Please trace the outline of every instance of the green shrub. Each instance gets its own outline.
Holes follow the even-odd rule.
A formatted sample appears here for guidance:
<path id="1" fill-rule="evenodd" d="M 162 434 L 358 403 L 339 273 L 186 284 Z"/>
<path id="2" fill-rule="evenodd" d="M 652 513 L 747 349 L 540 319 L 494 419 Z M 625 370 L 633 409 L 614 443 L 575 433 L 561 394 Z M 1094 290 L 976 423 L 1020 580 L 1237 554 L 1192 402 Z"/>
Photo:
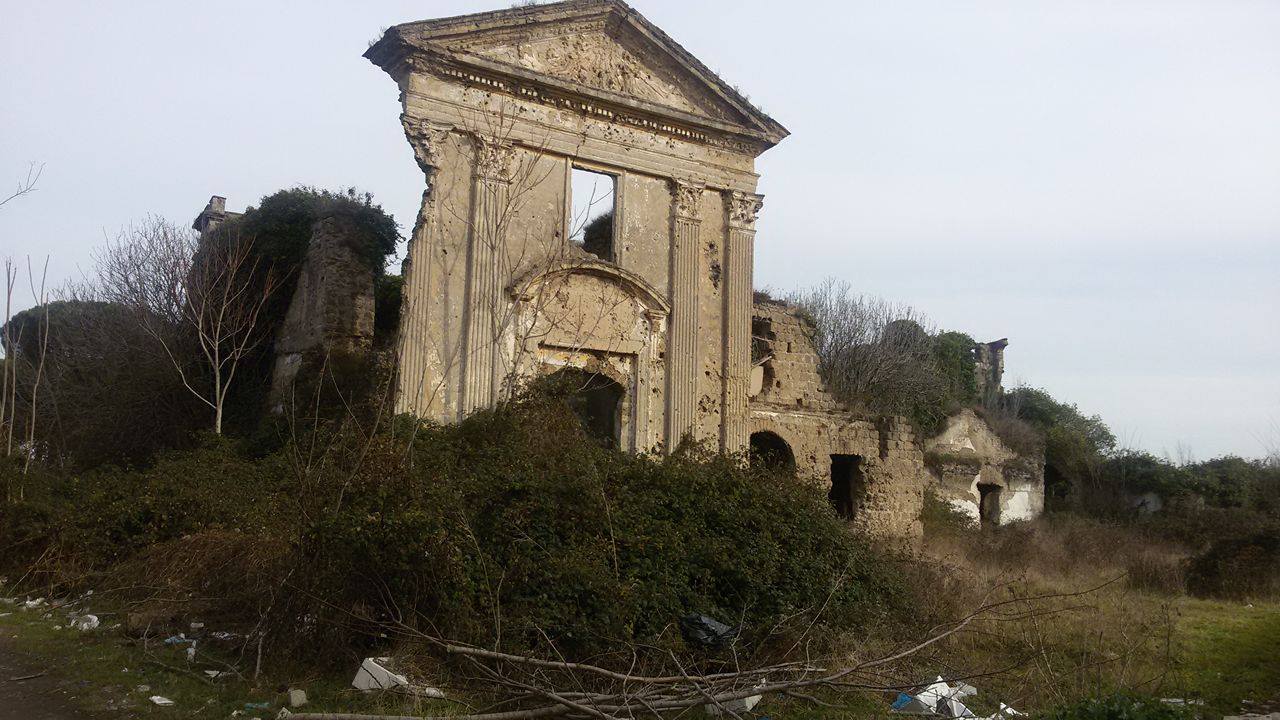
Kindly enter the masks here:
<path id="1" fill-rule="evenodd" d="M 977 523 L 974 518 L 961 511 L 943 499 L 935 487 L 927 487 L 924 492 L 922 509 L 920 518 L 927 537 L 941 533 L 961 532 L 977 528 Z"/>
<path id="2" fill-rule="evenodd" d="M 820 622 L 852 626 L 874 622 L 902 605 L 906 590 L 897 575 L 837 520 L 820 492 L 794 480 L 747 470 L 734 459 L 691 452 L 660 460 L 600 448 L 582 433 L 575 415 L 557 403 L 536 398 L 478 414 L 455 426 L 422 428 L 413 443 L 410 468 L 383 453 L 404 453 L 388 445 L 368 455 L 380 471 L 349 486 L 342 510 L 311 518 L 303 536 L 308 565 L 327 574 L 317 582 L 337 592 L 332 604 L 345 608 L 364 607 L 427 620 L 442 633 L 482 645 L 533 649 L 549 638 L 560 651 L 579 656 L 616 647 L 619 641 L 671 642 L 673 622 L 686 613 L 701 612 L 744 627 L 744 640 L 757 643 L 783 617 L 812 619 L 815 609 L 825 607 Z"/>
<path id="3" fill-rule="evenodd" d="M 1105 697 L 1087 699 L 1075 704 L 1058 708 L 1036 715 L 1037 720 L 1192 720 L 1196 717 L 1193 711 L 1186 707 L 1170 705 L 1155 698 L 1120 693 Z"/>
<path id="4" fill-rule="evenodd" d="M 789 477 L 744 468 L 740 460 L 689 449 L 672 457 L 638 457 L 605 448 L 584 435 L 577 417 L 557 398 L 540 394 L 475 415 L 454 426 L 431 426 L 400 418 L 396 431 L 368 435 L 337 423 L 318 422 L 265 456 L 225 438 L 204 438 L 194 450 L 164 454 L 147 470 L 107 469 L 46 479 L 29 499 L 0 513 L 0 572 L 56 557 L 65 569 L 39 575 L 39 583 L 86 584 L 146 603 L 152 597 L 200 599 L 186 610 L 218 617 L 225 628 L 244 632 L 270 613 L 274 653 L 362 649 L 393 631 L 391 617 L 463 641 L 518 650 L 545 650 L 548 640 L 568 656 L 585 657 L 634 641 L 679 648 L 678 618 L 696 611 L 742 627 L 742 646 L 769 648 L 813 626 L 855 628 L 906 619 L 913 601 L 894 557 L 874 552 L 835 517 L 821 490 Z"/>
<path id="5" fill-rule="evenodd" d="M 1239 599 L 1262 597 L 1273 597 L 1280 593 L 1280 527 L 1274 525 L 1262 528 L 1243 536 L 1219 539 L 1191 560 L 1187 573 L 1187 588 L 1194 596 Z"/>

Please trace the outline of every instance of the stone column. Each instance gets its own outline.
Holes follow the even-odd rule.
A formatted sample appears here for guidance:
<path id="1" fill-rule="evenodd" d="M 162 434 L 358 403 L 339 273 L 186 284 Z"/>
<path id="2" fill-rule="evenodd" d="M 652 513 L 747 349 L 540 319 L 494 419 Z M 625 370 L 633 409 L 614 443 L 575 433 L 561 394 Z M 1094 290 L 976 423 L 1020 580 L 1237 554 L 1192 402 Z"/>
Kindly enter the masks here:
<path id="1" fill-rule="evenodd" d="M 502 302 L 500 268 L 505 246 L 505 232 L 508 194 L 515 154 L 514 147 L 508 143 L 477 135 L 475 139 L 476 173 L 468 248 L 467 281 L 462 399 L 459 418 L 489 406 L 495 401 L 498 343 L 496 319 Z"/>
<path id="2" fill-rule="evenodd" d="M 723 396 L 721 446 L 726 453 L 746 450 L 749 434 L 748 398 L 751 366 L 751 327 L 753 300 L 753 248 L 755 236 L 755 220 L 763 204 L 763 196 L 739 191 L 725 192 L 727 215 L 726 261 L 724 293 L 723 358 Z"/>
<path id="3" fill-rule="evenodd" d="M 443 382 L 438 365 L 431 362 L 432 342 L 429 331 L 429 319 L 431 308 L 432 266 L 437 234 L 438 204 L 435 189 L 444 145 L 452 129 L 450 126 L 416 122 L 402 115 L 402 124 L 419 166 L 424 173 L 427 185 L 402 267 L 403 284 L 400 326 L 398 332 L 396 413 L 410 412 L 420 416 L 430 415 L 432 400 Z"/>
<path id="4" fill-rule="evenodd" d="M 659 351 L 666 328 L 666 313 L 659 310 L 646 310 L 645 315 L 647 325 L 645 346 L 636 357 L 636 392 L 635 415 L 636 419 L 635 452 L 652 452 L 659 441 L 661 436 L 660 426 L 654 417 L 655 411 L 653 400 L 654 384 L 664 381 L 661 374 L 654 371 L 662 365 Z"/>
<path id="5" fill-rule="evenodd" d="M 700 213 L 703 185 L 678 180 L 672 182 L 673 200 L 673 220 L 671 284 L 671 314 L 670 337 L 667 347 L 667 452 L 671 452 L 686 434 L 695 432 L 697 399 L 699 279 Z"/>

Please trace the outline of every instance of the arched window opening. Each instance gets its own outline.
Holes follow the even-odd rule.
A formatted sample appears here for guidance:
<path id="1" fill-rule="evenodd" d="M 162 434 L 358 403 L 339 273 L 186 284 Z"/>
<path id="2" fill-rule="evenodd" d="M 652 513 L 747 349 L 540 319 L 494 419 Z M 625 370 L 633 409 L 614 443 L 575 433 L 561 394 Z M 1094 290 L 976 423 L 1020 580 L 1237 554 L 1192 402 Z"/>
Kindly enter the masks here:
<path id="1" fill-rule="evenodd" d="M 762 431 L 751 434 L 749 442 L 749 461 L 752 467 L 788 471 L 793 471 L 795 467 L 794 455 L 791 448 L 786 441 L 776 434 L 768 431 Z"/>
<path id="2" fill-rule="evenodd" d="M 625 390 L 618 382 L 603 374 L 590 372 L 575 368 L 566 368 L 555 373 L 554 379 L 565 392 L 564 401 L 579 418 L 586 433 L 607 447 L 616 448 L 620 442 L 621 408 Z"/>

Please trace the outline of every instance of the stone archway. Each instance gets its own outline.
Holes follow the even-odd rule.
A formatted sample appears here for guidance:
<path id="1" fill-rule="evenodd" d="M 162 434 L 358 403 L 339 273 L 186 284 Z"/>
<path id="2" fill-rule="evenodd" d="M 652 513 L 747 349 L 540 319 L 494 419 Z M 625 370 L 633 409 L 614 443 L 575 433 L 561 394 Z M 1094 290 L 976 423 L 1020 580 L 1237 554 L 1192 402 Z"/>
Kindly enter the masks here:
<path id="1" fill-rule="evenodd" d="M 758 431 L 750 435 L 749 444 L 749 460 L 752 467 L 790 471 L 795 471 L 795 458 L 791 447 L 781 436 L 769 431 Z"/>
<path id="2" fill-rule="evenodd" d="M 588 375 L 599 375 L 597 393 L 581 408 L 594 407 L 596 417 L 604 412 L 603 388 L 620 393 L 617 427 L 611 434 L 616 447 L 629 452 L 650 451 L 662 441 L 665 408 L 663 387 L 666 322 L 670 307 L 657 291 L 632 273 L 600 261 L 584 260 L 546 267 L 518 281 L 511 290 L 519 320 L 514 325 L 509 365 L 514 376 L 527 378 L 573 368 Z"/>

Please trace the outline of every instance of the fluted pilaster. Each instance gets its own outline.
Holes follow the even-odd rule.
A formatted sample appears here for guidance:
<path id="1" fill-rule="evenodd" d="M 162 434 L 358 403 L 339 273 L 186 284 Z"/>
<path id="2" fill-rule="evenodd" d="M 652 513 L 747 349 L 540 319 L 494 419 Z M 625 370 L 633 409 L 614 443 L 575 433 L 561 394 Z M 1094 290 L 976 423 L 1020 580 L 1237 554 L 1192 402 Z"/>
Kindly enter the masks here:
<path id="1" fill-rule="evenodd" d="M 724 370 L 721 445 L 725 452 L 736 452 L 746 449 L 749 435 L 748 398 L 751 366 L 750 357 L 753 296 L 753 252 L 756 217 L 763 204 L 763 196 L 737 191 L 724 193 L 727 214 L 726 263 L 724 294 L 725 307 L 723 333 Z"/>
<path id="2" fill-rule="evenodd" d="M 438 229 L 439 202 L 435 191 L 444 146 L 452 129 L 448 126 L 416 122 L 402 115 L 402 124 L 427 184 L 406 253 L 402 274 L 404 281 L 400 325 L 397 337 L 398 353 L 396 411 L 413 413 L 422 416 L 429 415 L 431 401 L 444 381 L 429 356 L 435 351 L 429 331 L 432 298 L 432 263 Z"/>
<path id="3" fill-rule="evenodd" d="M 672 184 L 673 200 L 673 233 L 671 283 L 672 307 L 669 344 L 667 350 L 668 381 L 667 388 L 667 448 L 671 451 L 686 434 L 694 432 L 697 405 L 698 323 L 699 298 L 698 280 L 702 197 L 704 186 L 675 180 Z"/>
<path id="4" fill-rule="evenodd" d="M 501 292 L 500 262 L 504 244 L 503 230 L 506 224 L 503 214 L 508 211 L 507 203 L 515 150 L 510 144 L 481 136 L 475 136 L 476 174 L 474 200 L 469 239 L 466 314 L 461 412 L 463 416 L 491 405 L 495 401 L 498 342 L 496 321 L 502 299 Z"/>

